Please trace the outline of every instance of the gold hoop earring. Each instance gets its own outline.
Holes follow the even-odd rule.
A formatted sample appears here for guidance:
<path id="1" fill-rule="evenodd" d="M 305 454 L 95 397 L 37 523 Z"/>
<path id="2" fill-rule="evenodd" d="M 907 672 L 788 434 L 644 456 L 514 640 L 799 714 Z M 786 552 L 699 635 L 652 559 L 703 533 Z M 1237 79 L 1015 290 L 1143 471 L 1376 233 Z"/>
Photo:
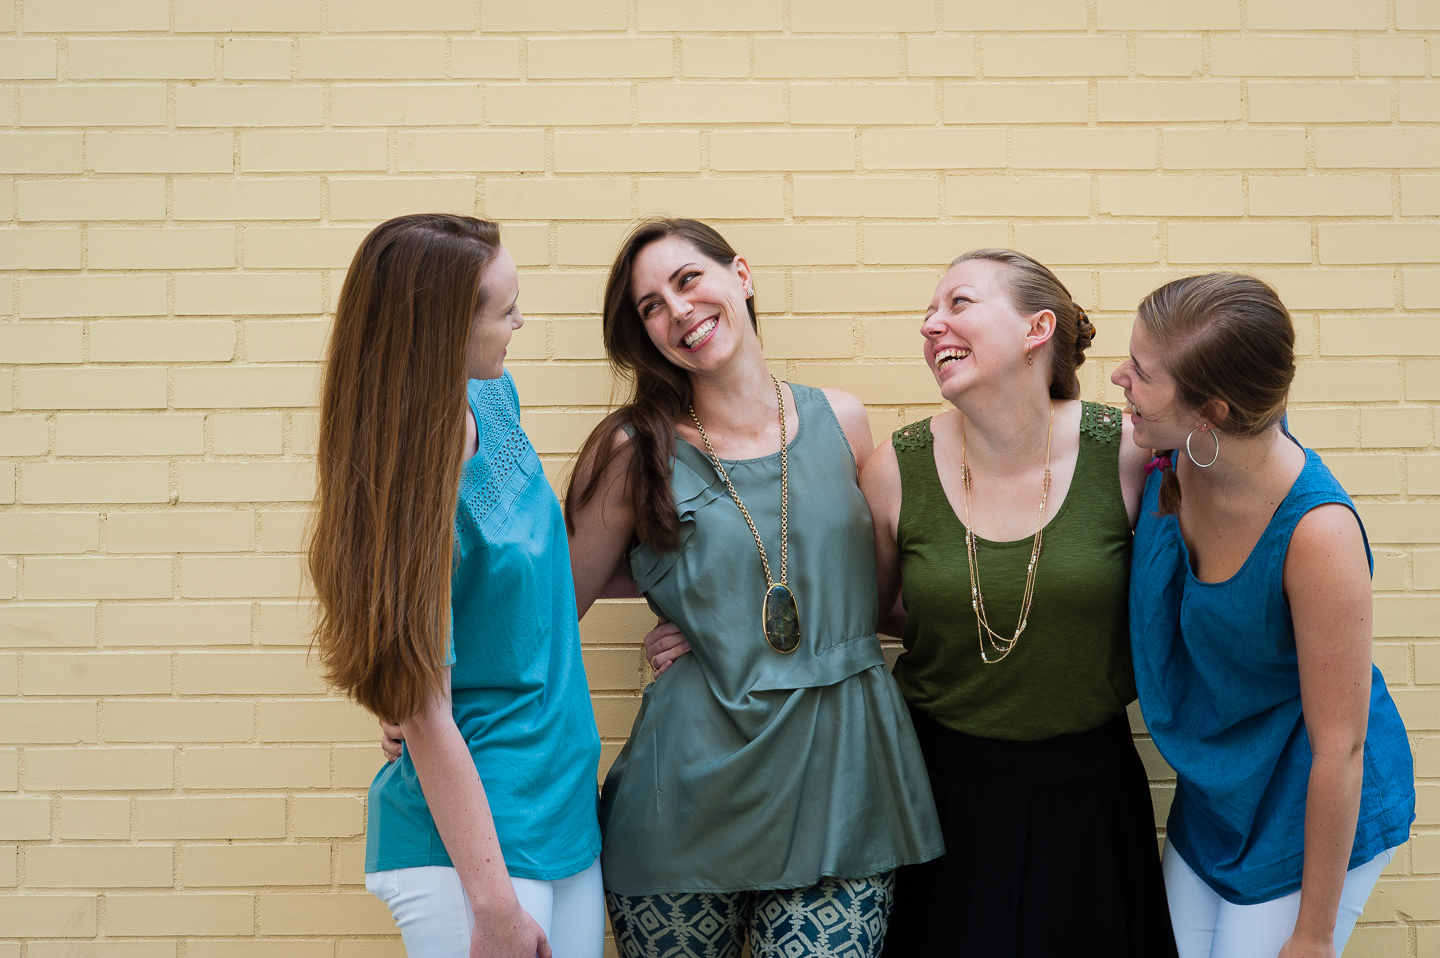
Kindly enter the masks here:
<path id="1" fill-rule="evenodd" d="M 1218 460 L 1220 449 L 1218 434 L 1209 430 L 1207 423 L 1194 429 L 1187 435 L 1186 444 L 1187 455 L 1193 464 L 1200 468 L 1208 468 L 1214 465 Z M 1196 431 L 1209 432 L 1215 444 L 1214 454 L 1209 462 L 1201 464 L 1196 460 L 1191 449 L 1191 439 Z"/>

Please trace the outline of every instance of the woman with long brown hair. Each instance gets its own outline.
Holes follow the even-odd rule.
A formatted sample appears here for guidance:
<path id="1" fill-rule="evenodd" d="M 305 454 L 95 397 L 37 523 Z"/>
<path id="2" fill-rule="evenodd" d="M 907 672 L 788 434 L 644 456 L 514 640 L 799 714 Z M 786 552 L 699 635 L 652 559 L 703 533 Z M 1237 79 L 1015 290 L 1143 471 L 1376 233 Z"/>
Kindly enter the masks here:
<path id="1" fill-rule="evenodd" d="M 602 330 L 608 357 L 635 383 L 634 398 L 603 420 L 583 446 L 566 505 L 579 606 L 586 607 L 618 570 L 630 573 L 654 610 L 686 637 L 688 653 L 647 688 L 629 740 L 605 780 L 601 810 L 607 902 L 621 955 L 738 956 L 747 937 L 752 955 L 879 954 L 897 866 L 939 855 L 941 844 L 919 750 L 879 646 L 870 517 L 856 480 L 872 447 L 866 411 L 851 394 L 777 382 L 761 353 L 750 267 L 716 231 L 694 219 L 645 221 L 624 241 L 607 283 Z"/>
<path id="2" fill-rule="evenodd" d="M 599 958 L 604 937 L 594 792 L 599 743 L 581 661 L 566 536 L 560 509 L 520 423 L 518 396 L 502 362 L 510 335 L 522 324 L 517 271 L 495 224 L 467 217 L 431 214 L 400 217 L 378 226 L 362 241 L 343 284 L 325 366 L 318 461 L 318 498 L 308 563 L 321 608 L 316 638 L 328 680 L 385 721 L 400 723 L 407 743 L 400 758 L 379 771 L 370 789 L 366 858 L 367 887 L 390 906 L 411 955 Z"/>

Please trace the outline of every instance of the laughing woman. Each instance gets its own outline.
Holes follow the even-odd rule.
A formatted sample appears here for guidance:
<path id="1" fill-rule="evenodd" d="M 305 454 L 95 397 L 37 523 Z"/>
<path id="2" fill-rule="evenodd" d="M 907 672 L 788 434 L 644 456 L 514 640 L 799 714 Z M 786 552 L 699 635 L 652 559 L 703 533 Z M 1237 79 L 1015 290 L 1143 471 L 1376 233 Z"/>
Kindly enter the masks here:
<path id="1" fill-rule="evenodd" d="M 866 411 L 850 394 L 776 382 L 760 349 L 749 265 L 712 229 L 692 219 L 644 222 L 624 243 L 606 285 L 603 337 L 611 363 L 635 379 L 635 398 L 604 420 L 584 445 L 568 500 L 577 593 L 583 610 L 617 571 L 628 571 L 653 608 L 686 636 L 689 651 L 647 688 L 629 740 L 606 778 L 601 806 L 607 903 L 622 956 L 738 956 L 747 937 L 752 956 L 875 956 L 884 936 L 896 867 L 938 856 L 942 847 L 918 746 L 878 644 L 871 519 L 856 479 L 872 447 Z"/>

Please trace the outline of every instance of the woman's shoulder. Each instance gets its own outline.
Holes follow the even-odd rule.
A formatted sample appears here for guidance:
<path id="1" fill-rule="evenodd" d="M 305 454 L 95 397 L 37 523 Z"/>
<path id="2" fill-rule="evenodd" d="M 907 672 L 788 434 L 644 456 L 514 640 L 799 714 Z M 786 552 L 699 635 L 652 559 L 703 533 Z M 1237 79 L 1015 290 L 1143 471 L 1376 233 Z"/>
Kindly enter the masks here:
<path id="1" fill-rule="evenodd" d="M 911 452 L 928 448 L 933 444 L 932 416 L 922 420 L 908 424 L 894 431 L 891 436 L 891 443 L 896 452 L 897 456 L 904 452 Z"/>

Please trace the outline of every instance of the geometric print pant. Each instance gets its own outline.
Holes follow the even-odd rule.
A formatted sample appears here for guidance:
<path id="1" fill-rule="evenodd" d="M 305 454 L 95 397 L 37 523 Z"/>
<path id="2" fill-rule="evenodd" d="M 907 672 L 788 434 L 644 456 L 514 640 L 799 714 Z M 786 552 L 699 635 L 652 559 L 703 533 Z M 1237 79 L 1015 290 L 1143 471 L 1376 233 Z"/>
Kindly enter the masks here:
<path id="1" fill-rule="evenodd" d="M 881 951 L 893 902 L 894 871 L 862 879 L 823 878 L 818 884 L 806 888 L 722 893 L 693 893 L 623 896 L 606 891 L 606 901 L 620 958 L 740 958 L 747 937 L 752 958 L 877 958 Z"/>

